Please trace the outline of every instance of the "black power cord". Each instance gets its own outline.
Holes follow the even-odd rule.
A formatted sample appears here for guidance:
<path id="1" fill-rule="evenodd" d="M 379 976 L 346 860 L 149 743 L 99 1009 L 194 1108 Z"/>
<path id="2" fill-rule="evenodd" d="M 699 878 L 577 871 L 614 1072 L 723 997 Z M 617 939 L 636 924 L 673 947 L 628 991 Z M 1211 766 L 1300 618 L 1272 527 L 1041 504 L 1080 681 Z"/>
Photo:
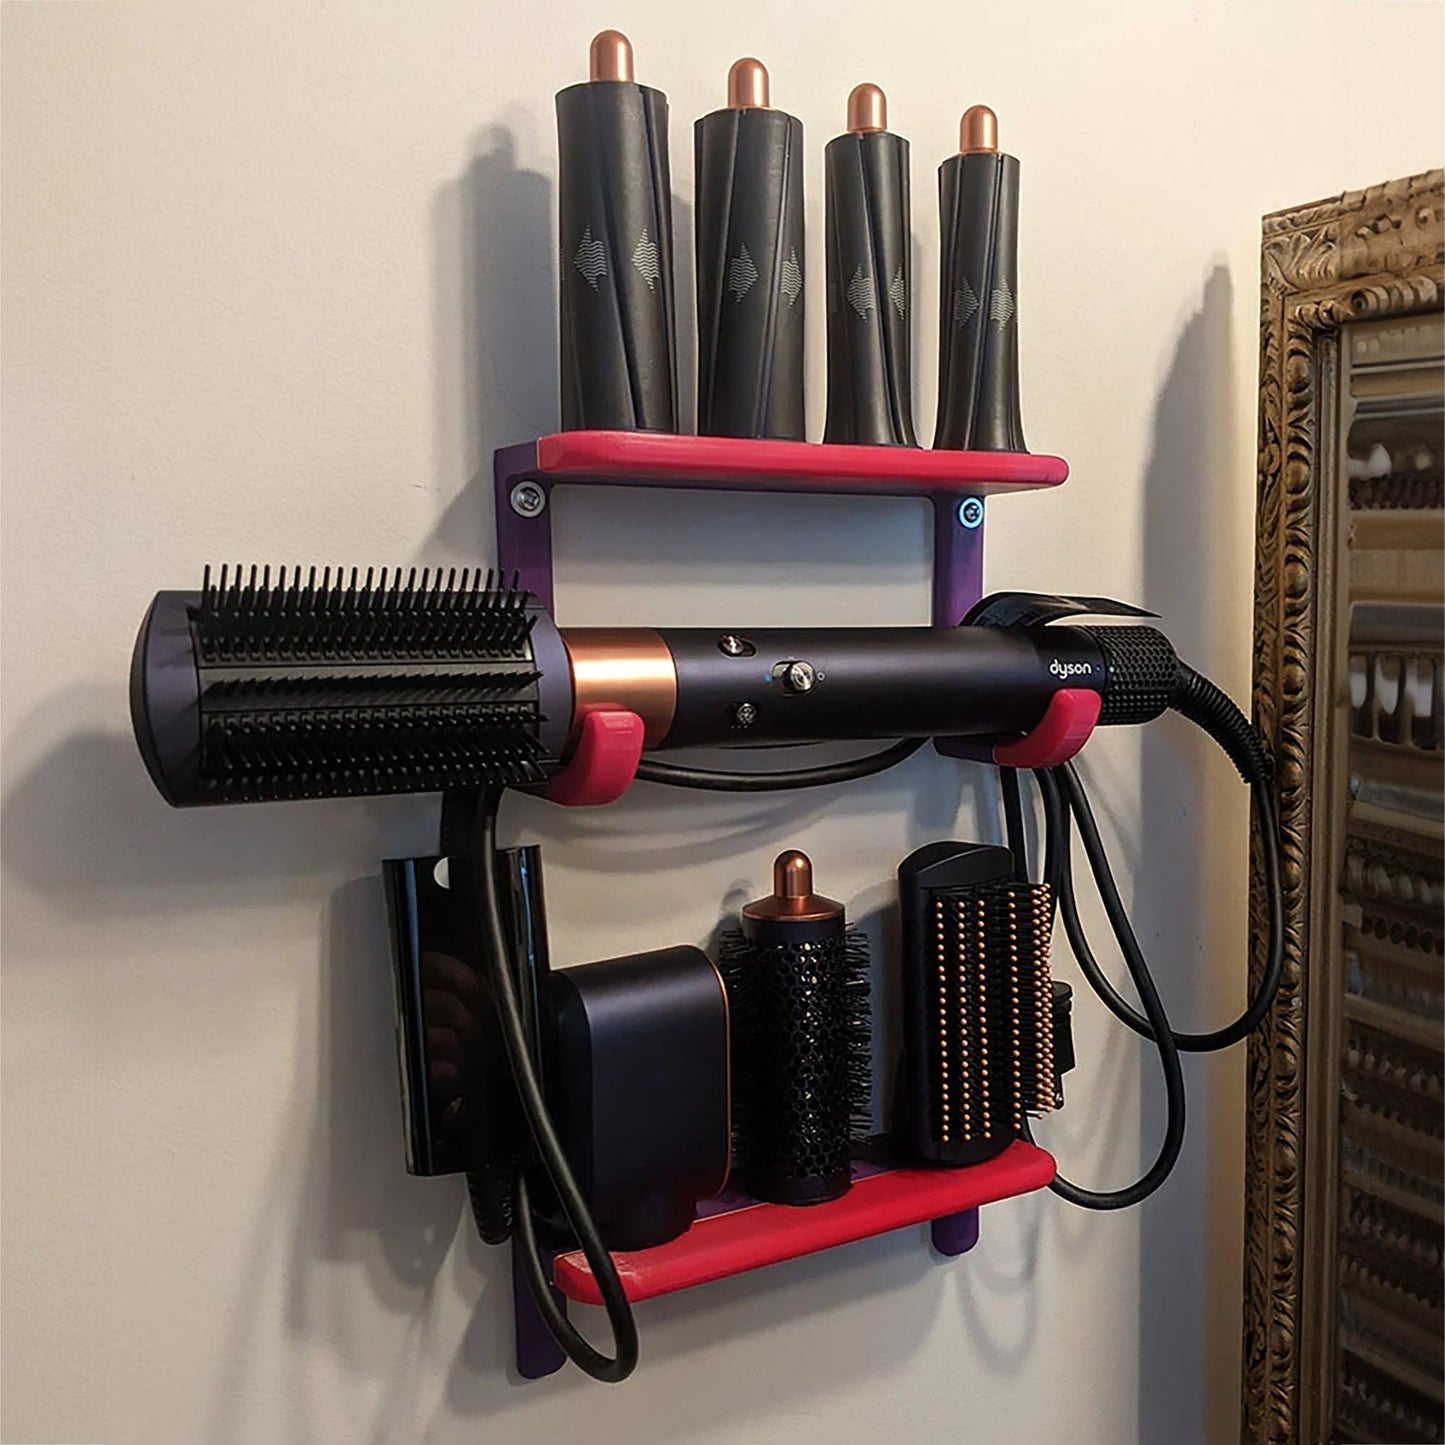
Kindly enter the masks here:
<path id="1" fill-rule="evenodd" d="M 571 1171 L 549 1115 L 533 1064 L 516 986 L 496 878 L 496 824 L 502 789 L 488 789 L 479 798 L 474 813 L 473 852 L 478 875 L 483 929 L 491 955 L 496 961 L 492 983 L 505 1046 L 521 1104 L 542 1162 L 554 1186 L 558 1200 L 594 1275 L 614 1337 L 616 1355 L 610 1358 L 595 1349 L 568 1320 L 545 1273 L 536 1236 L 525 1173 L 519 1171 L 514 1188 L 515 1238 L 532 1295 L 553 1337 L 568 1357 L 595 1380 L 618 1383 L 631 1375 L 638 1361 L 638 1340 L 634 1317 L 614 1264 Z"/>
<path id="2" fill-rule="evenodd" d="M 1179 1051 L 1157 990 L 1111 876 L 1095 874 L 1102 895 L 1118 902 L 1121 925 L 1117 935 L 1131 979 L 1139 994 L 1160 1058 L 1166 1093 L 1166 1133 L 1154 1162 L 1138 1180 L 1123 1189 L 1105 1192 L 1087 1189 L 1057 1175 L 1050 1185 L 1051 1190 L 1069 1202 L 1097 1211 L 1118 1210 L 1142 1202 L 1161 1186 L 1173 1170 L 1183 1146 L 1186 1120 L 1186 1096 Z M 1064 794 L 1052 772 L 1041 771 L 1038 775 L 1044 800 L 1047 835 L 1057 841 L 1046 864 L 1046 878 L 1060 903 L 1071 943 L 1077 950 L 1083 938 L 1073 895 Z"/>
<path id="3" fill-rule="evenodd" d="M 1044 877 L 1053 890 L 1075 958 L 1095 992 L 1117 1017 L 1158 1046 L 1166 1030 L 1169 1049 L 1178 1051 L 1215 1052 L 1243 1039 L 1266 1017 L 1277 993 L 1283 965 L 1284 937 L 1280 856 L 1268 754 L 1244 715 L 1216 685 L 1180 662 L 1169 705 L 1205 730 L 1227 754 L 1251 789 L 1266 884 L 1269 930 L 1265 968 L 1260 987 L 1243 1013 L 1227 1026 L 1204 1034 L 1182 1033 L 1169 1028 L 1157 994 L 1119 893 L 1082 783 L 1071 764 L 1035 773 L 1044 801 L 1046 827 Z M 1104 908 L 1144 1007 L 1143 1014 L 1132 1008 L 1105 978 L 1084 934 L 1073 883 L 1069 817 L 1072 812 Z M 1138 1202 L 1164 1181 L 1177 1158 L 1185 1129 L 1182 1079 L 1176 1092 L 1166 1063 L 1166 1139 L 1154 1166 L 1138 1181 L 1124 1190 L 1106 1193 L 1087 1190 L 1058 1177 L 1051 1187 L 1063 1198 L 1092 1209 L 1114 1209 Z M 1023 816 L 1017 776 L 1010 770 L 1001 770 L 1008 843 L 1017 860 L 1024 855 Z"/>
<path id="4" fill-rule="evenodd" d="M 639 780 L 700 790 L 741 793 L 778 791 L 827 785 L 855 780 L 882 772 L 916 753 L 928 739 L 914 738 L 903 740 L 879 751 L 846 761 L 787 771 L 752 773 L 702 769 L 644 759 L 638 765 L 635 776 Z"/>

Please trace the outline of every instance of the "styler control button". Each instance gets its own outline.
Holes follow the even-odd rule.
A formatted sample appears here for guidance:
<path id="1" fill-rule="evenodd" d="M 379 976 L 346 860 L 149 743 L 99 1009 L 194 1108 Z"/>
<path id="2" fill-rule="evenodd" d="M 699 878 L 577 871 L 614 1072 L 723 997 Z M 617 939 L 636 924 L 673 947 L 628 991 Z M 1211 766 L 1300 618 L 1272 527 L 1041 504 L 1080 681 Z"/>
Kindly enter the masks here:
<path id="1" fill-rule="evenodd" d="M 731 657 L 749 657 L 755 655 L 756 651 L 755 645 L 745 639 L 733 634 L 725 634 L 718 640 L 718 648 L 725 655 Z"/>
<path id="2" fill-rule="evenodd" d="M 817 675 L 812 665 L 805 661 L 795 661 L 785 665 L 781 675 L 783 684 L 786 690 L 792 693 L 801 694 L 811 691 L 817 680 Z"/>

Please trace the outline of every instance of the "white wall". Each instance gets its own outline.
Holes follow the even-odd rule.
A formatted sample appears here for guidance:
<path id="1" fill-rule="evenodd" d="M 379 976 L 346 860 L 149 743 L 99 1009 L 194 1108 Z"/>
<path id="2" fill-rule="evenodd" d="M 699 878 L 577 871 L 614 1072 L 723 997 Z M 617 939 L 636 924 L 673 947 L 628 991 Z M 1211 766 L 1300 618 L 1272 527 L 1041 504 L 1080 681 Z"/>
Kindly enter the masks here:
<path id="1" fill-rule="evenodd" d="M 942 1264 L 916 1229 L 641 1308 L 642 1370 L 620 1390 L 568 1374 L 525 1387 L 508 1375 L 508 1275 L 471 1237 L 458 1181 L 404 1175 L 377 860 L 432 846 L 434 799 L 170 813 L 149 788 L 128 733 L 125 682 L 132 632 L 155 588 L 193 585 L 205 560 L 469 562 L 490 556 L 489 452 L 554 425 L 552 92 L 581 77 L 590 33 L 616 23 L 635 38 L 640 77 L 670 92 L 675 189 L 691 194 L 690 119 L 719 103 L 727 64 L 749 51 L 772 64 L 775 98 L 808 126 L 811 294 L 821 294 L 821 151 L 856 80 L 878 80 L 912 143 L 921 290 L 919 417 L 932 432 L 934 175 L 965 104 L 987 100 L 1025 170 L 1021 270 L 1025 423 L 1031 445 L 1072 459 L 1068 488 L 991 508 L 989 584 L 1116 594 L 1158 607 L 1184 652 L 1241 696 L 1248 682 L 1259 217 L 1265 211 L 1440 163 L 1442 9 L 1437 3 L 925 4 L 699 7 L 619 0 L 606 12 L 576 3 L 123 3 L 3 6 L 4 1438 L 11 1441 L 291 1442 L 1057 1440 L 1175 1445 L 1231 1438 L 1237 1416 L 1242 1058 L 1189 1063 L 1192 1132 L 1177 1178 L 1140 1212 L 1086 1218 L 1047 1195 L 986 1209 L 977 1253 Z M 663 796 L 648 788 L 595 814 L 509 805 L 507 832 L 546 842 L 557 958 L 567 963 L 707 934 L 722 909 L 759 890 L 778 845 L 799 843 L 856 914 L 877 912 L 903 853 L 954 828 L 992 836 L 994 798 L 984 778 L 929 756 L 849 791 L 759 803 Z M 925 619 L 928 532 L 913 503 L 608 495 L 563 499 L 561 618 L 756 622 L 789 611 L 812 621 Z M 1091 746 L 1087 770 L 1180 1027 L 1220 1020 L 1242 1002 L 1243 799 L 1225 766 L 1169 722 Z M 1153 1061 L 1086 1003 L 1067 1111 L 1043 1131 L 1070 1175 L 1101 1185 L 1131 1179 L 1161 1129 Z M 821 432 L 823 308 L 809 311 L 811 429 Z"/>

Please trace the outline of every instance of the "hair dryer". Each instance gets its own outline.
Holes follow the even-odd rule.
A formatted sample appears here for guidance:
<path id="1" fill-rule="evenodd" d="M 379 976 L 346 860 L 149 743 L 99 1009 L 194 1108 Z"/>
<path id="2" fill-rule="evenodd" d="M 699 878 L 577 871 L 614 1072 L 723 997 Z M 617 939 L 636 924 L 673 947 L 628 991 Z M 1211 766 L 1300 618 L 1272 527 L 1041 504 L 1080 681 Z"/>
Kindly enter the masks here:
<path id="1" fill-rule="evenodd" d="M 137 740 L 154 783 L 173 806 L 531 784 L 544 781 L 566 760 L 585 712 L 601 704 L 633 711 L 645 721 L 645 748 L 951 736 L 1005 739 L 1031 730 L 1060 688 L 1085 688 L 1101 694 L 1101 723 L 1148 720 L 1168 707 L 1179 666 L 1164 635 L 1149 627 L 1032 625 L 932 628 L 558 629 L 533 598 L 480 571 L 311 572 L 225 569 L 197 593 L 160 592 L 142 624 L 131 667 L 131 710 Z"/>

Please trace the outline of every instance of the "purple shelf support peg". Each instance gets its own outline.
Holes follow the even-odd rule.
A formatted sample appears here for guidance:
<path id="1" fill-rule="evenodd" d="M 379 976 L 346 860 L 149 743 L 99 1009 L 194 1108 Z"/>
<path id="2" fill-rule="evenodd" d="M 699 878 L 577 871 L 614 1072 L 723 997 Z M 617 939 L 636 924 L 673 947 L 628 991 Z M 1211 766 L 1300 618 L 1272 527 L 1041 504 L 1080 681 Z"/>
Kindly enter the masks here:
<path id="1" fill-rule="evenodd" d="M 931 1238 L 934 1249 L 942 1255 L 955 1257 L 971 1250 L 979 1240 L 979 1210 L 974 1208 L 938 1218 L 931 1222 Z"/>
<path id="2" fill-rule="evenodd" d="M 566 1356 L 551 1334 L 531 1292 L 518 1248 L 514 1242 L 511 1249 L 516 1365 L 521 1378 L 528 1380 L 543 1378 L 560 1370 L 566 1361 Z M 543 1270 L 550 1276 L 554 1255 L 542 1246 Z M 552 1294 L 565 1315 L 566 1299 L 555 1289 Z"/>

